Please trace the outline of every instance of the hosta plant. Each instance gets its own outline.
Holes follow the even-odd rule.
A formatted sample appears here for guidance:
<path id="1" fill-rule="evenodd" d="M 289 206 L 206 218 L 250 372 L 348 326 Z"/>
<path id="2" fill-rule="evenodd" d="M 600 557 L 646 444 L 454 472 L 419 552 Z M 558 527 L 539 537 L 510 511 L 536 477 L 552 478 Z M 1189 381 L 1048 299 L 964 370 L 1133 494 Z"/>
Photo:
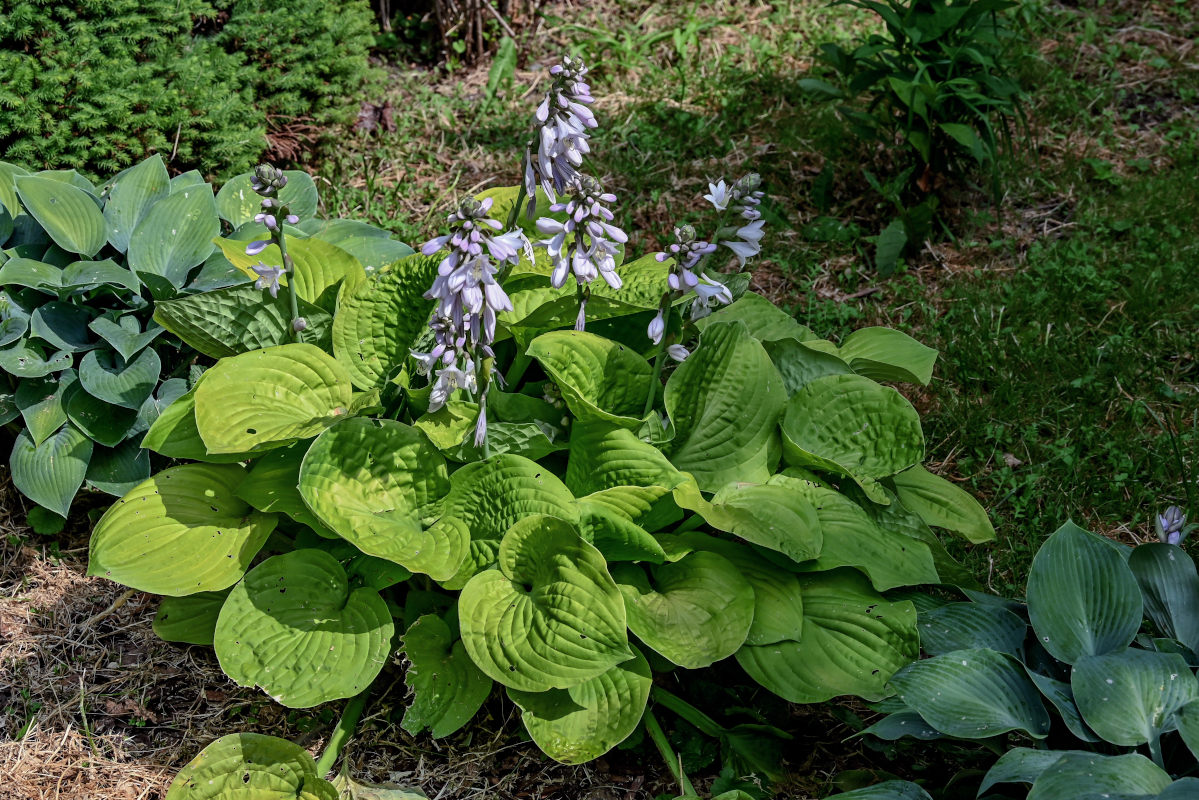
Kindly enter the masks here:
<path id="1" fill-rule="evenodd" d="M 217 193 L 194 172 L 170 177 L 160 156 L 153 156 L 98 187 L 73 171 L 31 172 L 0 161 L 0 411 L 0 422 L 16 429 L 9 462 L 14 484 L 31 501 L 63 518 L 82 485 L 119 496 L 151 476 L 150 452 L 140 447 L 145 433 L 161 413 L 190 388 L 201 366 L 251 343 L 282 343 L 292 316 L 278 303 L 271 305 L 224 256 L 225 248 L 239 254 L 245 248 L 218 237 L 224 232 L 234 239 L 244 235 L 257 210 L 248 175 L 233 179 Z M 315 186 L 307 175 L 298 171 L 285 194 L 295 223 L 294 257 L 303 266 L 322 271 L 386 263 L 412 251 L 380 231 L 350 220 L 314 220 L 318 204 Z M 309 314 L 315 329 L 328 333 L 329 314 L 314 308 Z"/>
<path id="2" fill-rule="evenodd" d="M 1159 541 L 1128 548 L 1067 523 L 1047 540 L 1033 561 L 1023 603 L 976 594 L 967 602 L 923 601 L 918 621 L 925 658 L 896 672 L 888 683 L 897 695 L 884 704 L 892 712 L 865 732 L 883 738 L 982 740 L 995 745 L 1002 756 L 982 779 L 979 796 L 1064 800 L 1111 798 L 1199 798 L 1199 685 L 1194 672 L 1199 663 L 1199 577 L 1192 559 L 1179 545 L 1187 530 L 1183 514 L 1174 507 L 1158 518 Z M 922 788 L 898 782 L 842 797 L 927 798 Z"/>
<path id="3" fill-rule="evenodd" d="M 927 383 L 936 353 L 897 331 L 858 330 L 834 345 L 746 288 L 748 274 L 718 272 L 717 251 L 743 264 L 760 250 L 762 190 L 756 176 L 713 183 L 707 198 L 722 218 L 707 237 L 681 226 L 664 252 L 631 259 L 609 209 L 618 199 L 583 170 L 593 118 L 583 65 L 569 60 L 556 70 L 525 159 L 525 181 L 456 203 L 447 230 L 415 254 L 373 271 L 301 259 L 285 220 L 278 172 L 263 168 L 252 181 L 271 240 L 221 244 L 264 299 L 261 307 L 244 306 L 235 327 L 219 307 L 182 300 L 159 304 L 159 320 L 195 347 L 215 330 L 227 352 L 150 427 L 144 447 L 183 460 L 133 488 L 99 521 L 91 541 L 90 572 L 164 598 L 154 627 L 167 640 L 212 645 L 226 675 L 296 709 L 353 697 L 351 720 L 374 682 L 399 680 L 389 665 L 401 661 L 411 695 L 402 727 L 442 738 L 461 729 L 495 690 L 515 704 L 533 741 L 559 762 L 580 763 L 601 756 L 646 723 L 651 739 L 664 742 L 648 705 L 655 670 L 700 669 L 729 658 L 779 697 L 806 704 L 845 694 L 881 700 L 890 676 L 918 655 L 916 609 L 881 593 L 905 585 L 971 583 L 928 527 L 946 527 L 978 543 L 994 536 L 985 513 L 967 494 L 921 467 L 926 448 L 917 411 L 888 382 Z M 326 316 L 302 307 L 284 343 L 252 336 L 275 294 L 295 293 Z M 179 789 L 178 797 L 208 797 L 202 788 Z"/>

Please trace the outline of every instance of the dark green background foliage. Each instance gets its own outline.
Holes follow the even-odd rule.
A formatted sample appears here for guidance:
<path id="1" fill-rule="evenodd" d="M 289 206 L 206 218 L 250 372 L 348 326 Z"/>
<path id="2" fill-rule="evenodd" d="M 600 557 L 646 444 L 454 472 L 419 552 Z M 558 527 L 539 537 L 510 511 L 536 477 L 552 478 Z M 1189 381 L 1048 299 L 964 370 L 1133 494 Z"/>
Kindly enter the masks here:
<path id="1" fill-rule="evenodd" d="M 43 168 L 71 167 L 95 175 L 125 168 L 151 153 L 160 153 L 177 172 L 197 167 L 208 176 L 226 176 L 247 170 L 269 148 L 268 131 L 286 130 L 293 122 L 321 125 L 352 119 L 358 106 L 353 99 L 371 76 L 366 51 L 372 36 L 369 6 L 352 0 L 294 2 L 272 8 L 260 0 L 203 2 L 199 0 L 84 0 L 76 4 L 27 0 L 0 4 L 0 149 L 9 160 Z"/>

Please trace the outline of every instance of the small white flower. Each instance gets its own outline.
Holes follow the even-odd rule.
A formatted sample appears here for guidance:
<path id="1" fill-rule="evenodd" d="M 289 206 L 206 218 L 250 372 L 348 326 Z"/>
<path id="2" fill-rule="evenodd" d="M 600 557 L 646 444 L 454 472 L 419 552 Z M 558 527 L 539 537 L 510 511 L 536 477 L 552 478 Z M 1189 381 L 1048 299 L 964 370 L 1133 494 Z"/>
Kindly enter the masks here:
<path id="1" fill-rule="evenodd" d="M 723 211 L 727 209 L 729 203 L 732 198 L 730 190 L 722 178 L 715 184 L 709 183 L 709 194 L 704 195 L 704 199 L 708 200 L 716 210 Z"/>
<path id="2" fill-rule="evenodd" d="M 660 344 L 665 328 L 665 323 L 662 311 L 660 309 L 658 313 L 651 321 L 647 330 L 647 334 L 654 345 Z"/>
<path id="3" fill-rule="evenodd" d="M 681 363 L 691 354 L 685 347 L 680 344 L 674 344 L 667 347 L 666 351 L 670 358 Z"/>

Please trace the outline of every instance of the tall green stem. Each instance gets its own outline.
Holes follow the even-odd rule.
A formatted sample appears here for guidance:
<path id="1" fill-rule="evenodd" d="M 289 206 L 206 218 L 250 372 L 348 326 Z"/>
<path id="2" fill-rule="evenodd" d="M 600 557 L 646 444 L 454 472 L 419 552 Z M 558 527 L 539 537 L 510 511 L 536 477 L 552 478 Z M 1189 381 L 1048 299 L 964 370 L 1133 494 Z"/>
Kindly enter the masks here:
<path id="1" fill-rule="evenodd" d="M 289 301 L 291 319 L 289 323 L 292 341 L 298 342 L 302 340 L 301 334 L 296 328 L 295 322 L 300 318 L 298 303 L 294 265 L 287 251 L 285 234 L 281 224 L 275 238 L 280 249 L 283 262 L 283 266 L 286 271 L 288 280 L 287 289 Z"/>
<path id="2" fill-rule="evenodd" d="M 670 301 L 671 292 L 666 292 L 660 301 L 659 312 L 663 319 L 664 328 L 662 336 L 656 346 L 653 357 L 653 373 L 648 388 L 642 416 L 646 416 L 651 412 L 658 388 L 663 364 L 663 360 L 666 343 L 666 335 L 665 328 L 669 327 Z"/>
<path id="3" fill-rule="evenodd" d="M 354 732 L 363 711 L 370 691 L 370 687 L 349 700 L 316 766 L 317 775 L 323 777 L 331 772 L 337 760 L 345 746 Z"/>
<path id="4" fill-rule="evenodd" d="M 696 795 L 695 788 L 683 770 L 680 757 L 674 751 L 651 709 L 647 708 L 644 713 L 643 720 L 646 731 L 662 756 L 667 767 L 678 784 L 682 795 Z"/>

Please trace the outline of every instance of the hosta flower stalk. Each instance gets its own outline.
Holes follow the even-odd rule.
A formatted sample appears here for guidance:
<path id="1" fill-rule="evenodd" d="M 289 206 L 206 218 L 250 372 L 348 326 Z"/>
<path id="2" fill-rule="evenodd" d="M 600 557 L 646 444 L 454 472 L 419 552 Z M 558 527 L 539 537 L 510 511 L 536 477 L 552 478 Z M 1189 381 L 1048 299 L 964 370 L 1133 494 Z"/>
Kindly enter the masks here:
<path id="1" fill-rule="evenodd" d="M 253 220 L 265 226 L 270 239 L 252 241 L 246 248 L 247 255 L 256 255 L 262 252 L 272 243 L 279 247 L 283 266 L 268 265 L 261 261 L 250 268 L 257 276 L 255 288 L 268 290 L 273 298 L 277 297 L 283 275 L 294 275 L 294 265 L 287 251 L 286 235 L 282 223 L 296 225 L 300 218 L 291 212 L 287 205 L 279 202 L 278 194 L 287 185 L 287 178 L 281 170 L 269 164 L 262 164 L 256 168 L 251 179 L 251 188 L 262 197 L 261 210 Z M 289 277 L 287 287 L 291 321 L 290 328 L 293 341 L 301 341 L 300 333 L 307 328 L 307 321 L 299 315 L 298 299 L 293 280 Z"/>

